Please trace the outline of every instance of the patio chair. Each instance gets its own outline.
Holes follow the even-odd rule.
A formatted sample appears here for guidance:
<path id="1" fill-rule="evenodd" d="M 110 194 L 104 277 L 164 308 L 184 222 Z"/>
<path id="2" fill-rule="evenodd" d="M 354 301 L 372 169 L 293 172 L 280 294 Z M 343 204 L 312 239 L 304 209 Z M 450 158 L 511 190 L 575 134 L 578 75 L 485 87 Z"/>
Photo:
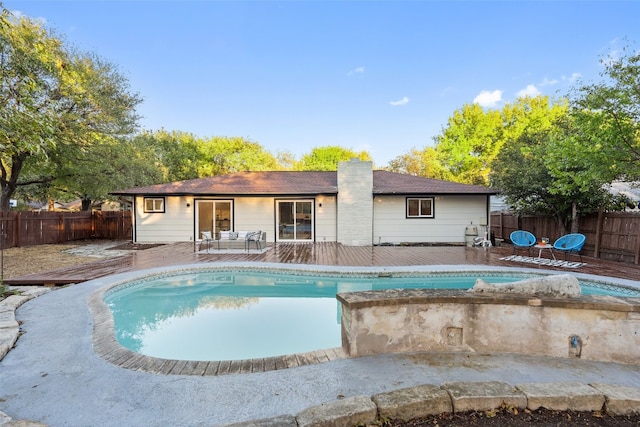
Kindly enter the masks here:
<path id="1" fill-rule="evenodd" d="M 211 243 L 214 239 L 212 237 L 212 233 L 209 231 L 202 231 L 201 234 L 201 239 L 199 247 L 199 251 L 202 250 L 202 246 L 205 245 L 208 253 L 210 248 Z"/>
<path id="2" fill-rule="evenodd" d="M 263 235 L 263 231 L 256 231 L 258 232 L 253 232 L 247 233 L 246 237 L 245 238 L 245 247 L 246 251 L 249 251 L 251 246 L 251 242 L 255 242 L 256 248 L 258 250 L 262 250 Z"/>
<path id="3" fill-rule="evenodd" d="M 570 253 L 574 253 L 579 255 L 582 263 L 582 257 L 580 253 L 585 243 L 586 238 L 583 234 L 577 233 L 568 234 L 561 237 L 554 242 L 553 248 L 557 250 L 565 253 L 565 261 Z"/>
<path id="4" fill-rule="evenodd" d="M 523 230 L 515 230 L 510 235 L 510 239 L 513 245 L 513 252 L 515 255 L 516 249 L 527 249 L 529 255 L 531 248 L 535 245 L 536 241 L 536 237 L 531 233 L 527 231 Z"/>

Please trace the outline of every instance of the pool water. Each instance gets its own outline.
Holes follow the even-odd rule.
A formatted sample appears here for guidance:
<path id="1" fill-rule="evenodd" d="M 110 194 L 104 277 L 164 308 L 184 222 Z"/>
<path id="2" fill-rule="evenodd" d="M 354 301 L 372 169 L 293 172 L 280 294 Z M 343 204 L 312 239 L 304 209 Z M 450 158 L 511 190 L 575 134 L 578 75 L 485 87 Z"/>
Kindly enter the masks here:
<path id="1" fill-rule="evenodd" d="M 494 283 L 521 280 L 532 275 L 456 274 L 396 277 L 308 275 L 245 271 L 198 271 L 141 280 L 117 287 L 107 292 L 105 302 L 113 313 L 116 338 L 121 345 L 133 351 L 153 357 L 182 360 L 241 360 L 293 354 L 341 346 L 340 317 L 340 305 L 335 297 L 337 293 L 398 288 L 470 289 L 478 277 Z M 600 294 L 624 296 L 633 296 L 633 290 L 582 282 L 582 294 Z"/>

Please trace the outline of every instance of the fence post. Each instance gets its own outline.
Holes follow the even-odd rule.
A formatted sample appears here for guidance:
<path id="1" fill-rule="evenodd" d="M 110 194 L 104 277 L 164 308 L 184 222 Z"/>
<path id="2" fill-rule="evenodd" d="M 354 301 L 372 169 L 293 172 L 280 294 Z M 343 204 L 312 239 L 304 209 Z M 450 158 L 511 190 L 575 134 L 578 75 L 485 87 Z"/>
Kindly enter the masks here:
<path id="1" fill-rule="evenodd" d="M 600 259 L 600 251 L 602 235 L 602 231 L 604 216 L 604 212 L 602 208 L 599 208 L 598 213 L 595 232 L 596 232 L 595 238 L 594 257 Z"/>
<path id="2" fill-rule="evenodd" d="M 640 262 L 640 224 L 637 220 L 634 224 L 635 226 L 635 231 L 634 235 L 636 236 L 636 249 L 634 261 L 634 264 L 638 265 Z"/>
<path id="3" fill-rule="evenodd" d="M 65 222 L 63 214 L 59 214 L 58 219 L 58 244 L 60 244 L 64 242 L 65 232 Z"/>
<path id="4" fill-rule="evenodd" d="M 14 238 L 16 243 L 15 247 L 20 247 L 21 245 L 21 237 L 20 233 L 21 227 L 21 213 L 17 213 L 16 220 L 16 224 L 14 232 Z"/>

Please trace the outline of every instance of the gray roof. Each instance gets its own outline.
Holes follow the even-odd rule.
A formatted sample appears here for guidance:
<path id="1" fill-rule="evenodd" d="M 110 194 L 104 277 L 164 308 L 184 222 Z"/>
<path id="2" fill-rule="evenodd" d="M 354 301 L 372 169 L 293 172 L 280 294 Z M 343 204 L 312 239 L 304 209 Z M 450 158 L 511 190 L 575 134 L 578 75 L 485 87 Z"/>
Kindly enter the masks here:
<path id="1" fill-rule="evenodd" d="M 241 172 L 230 174 L 127 189 L 111 192 L 115 195 L 196 195 L 202 196 L 225 195 L 300 195 L 338 194 L 337 171 L 267 171 L 265 172 Z M 373 174 L 373 195 L 399 194 L 498 194 L 497 190 L 481 186 L 469 185 L 397 173 L 380 170 L 375 170 Z"/>

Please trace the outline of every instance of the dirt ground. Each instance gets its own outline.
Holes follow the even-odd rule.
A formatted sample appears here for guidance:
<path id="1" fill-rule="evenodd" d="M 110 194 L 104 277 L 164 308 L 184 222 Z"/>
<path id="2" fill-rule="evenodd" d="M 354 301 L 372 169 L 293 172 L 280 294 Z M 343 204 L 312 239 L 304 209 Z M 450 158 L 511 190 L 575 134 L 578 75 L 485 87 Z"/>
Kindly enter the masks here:
<path id="1" fill-rule="evenodd" d="M 533 411 L 525 410 L 521 411 L 503 408 L 499 410 L 436 415 L 422 419 L 407 422 L 397 421 L 385 421 L 381 422 L 381 427 L 460 427 L 464 426 L 485 427 L 525 427 L 534 426 L 557 427 L 591 426 L 596 427 L 640 427 L 640 415 L 626 416 L 613 416 L 600 412 L 551 411 L 544 409 Z"/>
<path id="2" fill-rule="evenodd" d="M 6 279 L 64 267 L 97 261 L 95 257 L 85 257 L 66 252 L 64 252 L 81 245 L 79 244 L 50 244 L 46 245 L 42 245 L 4 249 L 3 256 L 4 278 Z"/>
<path id="3" fill-rule="evenodd" d="M 15 277 L 81 264 L 94 262 L 100 259 L 96 257 L 81 256 L 69 251 L 80 246 L 93 245 L 103 243 L 115 243 L 104 253 L 107 257 L 109 250 L 139 250 L 157 246 L 148 244 L 144 245 L 138 244 L 134 244 L 130 241 L 115 241 L 89 240 L 83 240 L 72 243 L 64 244 L 52 244 L 10 248 L 2 250 L 2 256 L 3 278 L 8 279 Z M 119 252 L 114 252 L 114 256 L 118 256 Z"/>

